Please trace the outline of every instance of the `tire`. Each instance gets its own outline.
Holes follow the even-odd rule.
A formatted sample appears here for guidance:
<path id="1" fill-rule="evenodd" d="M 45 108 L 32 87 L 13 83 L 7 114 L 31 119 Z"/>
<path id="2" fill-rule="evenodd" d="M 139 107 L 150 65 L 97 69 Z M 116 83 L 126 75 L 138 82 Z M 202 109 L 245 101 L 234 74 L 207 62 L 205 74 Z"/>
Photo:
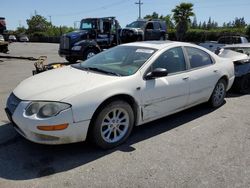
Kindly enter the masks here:
<path id="1" fill-rule="evenodd" d="M 167 39 L 164 38 L 166 37 L 162 35 L 159 40 L 162 41 Z"/>
<path id="2" fill-rule="evenodd" d="M 83 60 L 85 60 L 93 56 L 99 52 L 95 49 L 91 48 L 87 50 L 86 50 L 83 55 Z"/>
<path id="3" fill-rule="evenodd" d="M 143 40 L 141 35 L 138 35 L 136 42 L 137 41 L 142 41 Z"/>
<path id="4" fill-rule="evenodd" d="M 244 75 L 241 80 L 240 84 L 240 88 L 239 92 L 242 94 L 245 94 L 249 92 L 250 86 L 250 74 L 246 74 L 248 75 Z"/>
<path id="5" fill-rule="evenodd" d="M 227 86 L 225 79 L 220 79 L 217 83 L 213 91 L 209 101 L 210 105 L 214 108 L 218 108 L 219 107 L 224 103 L 224 99 L 226 94 L 226 84 Z"/>
<path id="6" fill-rule="evenodd" d="M 109 149 L 117 146 L 124 142 L 127 139 L 131 132 L 134 124 L 134 114 L 132 109 L 131 106 L 127 103 L 123 101 L 118 100 L 110 103 L 102 108 L 97 115 L 94 121 L 92 126 L 91 137 L 96 145 L 101 148 L 104 149 Z"/>
<path id="7" fill-rule="evenodd" d="M 74 57 L 67 57 L 65 58 L 69 63 L 73 64 L 76 63 L 78 59 Z"/>

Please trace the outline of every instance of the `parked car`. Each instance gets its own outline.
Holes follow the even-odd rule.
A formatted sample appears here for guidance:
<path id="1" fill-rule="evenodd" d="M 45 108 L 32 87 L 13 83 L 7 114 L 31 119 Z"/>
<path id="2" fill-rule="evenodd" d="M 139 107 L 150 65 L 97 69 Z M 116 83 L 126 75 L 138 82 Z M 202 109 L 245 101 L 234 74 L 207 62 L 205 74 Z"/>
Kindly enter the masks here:
<path id="1" fill-rule="evenodd" d="M 140 125 L 180 111 L 207 101 L 213 107 L 218 107 L 223 104 L 226 91 L 230 88 L 234 80 L 234 68 L 231 60 L 222 58 L 211 52 L 194 44 L 166 41 L 147 41 L 124 44 L 104 51 L 83 62 L 44 72 L 31 77 L 21 82 L 10 95 L 7 101 L 6 112 L 15 129 L 26 138 L 34 142 L 45 144 L 60 144 L 84 141 L 88 136 L 98 146 L 105 149 L 114 147 L 124 142 L 130 134 L 134 125 Z"/>
<path id="2" fill-rule="evenodd" d="M 8 50 L 8 45 L 9 43 L 5 41 L 4 37 L 2 37 L 4 36 L 0 34 L 0 53 L 6 53 L 10 50 Z"/>
<path id="3" fill-rule="evenodd" d="M 0 35 L 0 42 L 4 42 L 5 40 L 3 36 L 4 35 Z"/>
<path id="4" fill-rule="evenodd" d="M 16 42 L 17 40 L 15 35 L 9 35 L 8 40 L 11 42 Z"/>
<path id="5" fill-rule="evenodd" d="M 210 51 L 214 52 L 219 48 L 221 48 L 228 44 L 241 44 L 248 43 L 248 41 L 246 37 L 242 36 L 223 36 L 219 38 L 218 41 L 207 41 L 204 43 L 200 43 L 199 45 L 210 50 Z"/>
<path id="6" fill-rule="evenodd" d="M 145 19 L 137 19 L 139 20 L 133 22 L 129 24 L 123 29 L 121 30 L 120 35 L 121 40 L 123 43 L 130 42 L 140 41 L 153 40 L 166 40 L 167 38 L 167 29 L 166 22 L 162 20 L 158 19 L 149 19 L 151 20 Z"/>
<path id="7" fill-rule="evenodd" d="M 29 42 L 29 38 L 26 36 L 21 36 L 19 39 L 20 42 Z"/>
<path id="8" fill-rule="evenodd" d="M 227 45 L 218 51 L 218 55 L 221 57 L 232 58 L 230 59 L 234 62 L 235 72 L 235 80 L 232 87 L 233 90 L 242 94 L 249 93 L 250 89 L 250 55 L 249 57 L 250 51 L 250 43 L 246 43 L 246 44 Z"/>

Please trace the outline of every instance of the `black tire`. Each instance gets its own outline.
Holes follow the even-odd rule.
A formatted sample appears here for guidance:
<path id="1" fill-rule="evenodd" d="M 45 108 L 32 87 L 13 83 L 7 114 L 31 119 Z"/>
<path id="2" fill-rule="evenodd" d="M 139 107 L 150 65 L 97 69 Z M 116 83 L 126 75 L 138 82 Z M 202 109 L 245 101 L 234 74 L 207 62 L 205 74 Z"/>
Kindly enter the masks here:
<path id="1" fill-rule="evenodd" d="M 161 41 L 166 40 L 165 35 L 162 35 L 159 40 Z"/>
<path id="2" fill-rule="evenodd" d="M 73 64 L 76 63 L 78 59 L 74 57 L 67 57 L 65 58 L 69 63 Z"/>
<path id="3" fill-rule="evenodd" d="M 87 50 L 83 53 L 83 60 L 85 60 L 89 58 L 98 53 L 98 51 L 96 49 L 92 48 L 91 48 Z"/>
<path id="4" fill-rule="evenodd" d="M 134 115 L 133 111 L 131 107 L 127 102 L 118 100 L 113 102 L 112 102 L 102 108 L 97 115 L 93 122 L 91 132 L 91 137 L 93 142 L 99 147 L 103 149 L 109 149 L 117 146 L 124 142 L 127 139 L 131 132 L 133 128 L 134 122 Z M 125 121 L 122 121 L 124 117 Z M 115 113 L 116 115 L 113 114 Z"/>
<path id="5" fill-rule="evenodd" d="M 217 83 L 214 89 L 210 98 L 209 103 L 213 108 L 217 108 L 221 106 L 224 103 L 224 99 L 226 94 L 226 89 L 227 85 L 225 79 L 220 79 Z"/>
<path id="6" fill-rule="evenodd" d="M 138 35 L 137 40 L 138 41 L 142 41 L 143 39 L 141 35 Z"/>
<path id="7" fill-rule="evenodd" d="M 240 83 L 240 88 L 239 92 L 242 94 L 245 94 L 249 92 L 250 86 L 250 74 L 247 74 L 243 76 Z"/>

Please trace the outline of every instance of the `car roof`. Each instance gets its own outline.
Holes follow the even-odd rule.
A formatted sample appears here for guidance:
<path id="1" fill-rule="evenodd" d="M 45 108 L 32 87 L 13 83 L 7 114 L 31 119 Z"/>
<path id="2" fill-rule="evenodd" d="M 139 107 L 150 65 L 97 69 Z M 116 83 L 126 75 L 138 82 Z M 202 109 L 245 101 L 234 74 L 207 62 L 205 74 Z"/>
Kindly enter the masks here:
<path id="1" fill-rule="evenodd" d="M 158 49 L 159 50 L 167 47 L 174 46 L 182 46 L 184 45 L 197 47 L 197 46 L 190 43 L 189 43 L 174 41 L 164 40 L 166 41 L 147 41 L 137 42 L 122 44 L 122 46 L 133 46 L 142 47 Z"/>

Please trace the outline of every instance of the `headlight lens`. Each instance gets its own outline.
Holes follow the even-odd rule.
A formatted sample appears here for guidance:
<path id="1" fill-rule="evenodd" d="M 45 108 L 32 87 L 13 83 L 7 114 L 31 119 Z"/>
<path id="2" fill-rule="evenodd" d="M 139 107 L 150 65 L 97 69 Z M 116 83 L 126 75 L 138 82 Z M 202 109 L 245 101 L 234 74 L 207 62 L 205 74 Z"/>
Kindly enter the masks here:
<path id="1" fill-rule="evenodd" d="M 78 51 L 81 50 L 81 46 L 76 46 L 72 47 L 73 52 L 74 51 Z"/>
<path id="2" fill-rule="evenodd" d="M 55 116 L 61 112 L 62 111 L 67 109 L 71 107 L 72 106 L 66 103 L 54 102 L 31 102 L 26 109 L 26 115 L 29 116 L 36 115 L 41 118 L 46 118 L 50 117 Z"/>

